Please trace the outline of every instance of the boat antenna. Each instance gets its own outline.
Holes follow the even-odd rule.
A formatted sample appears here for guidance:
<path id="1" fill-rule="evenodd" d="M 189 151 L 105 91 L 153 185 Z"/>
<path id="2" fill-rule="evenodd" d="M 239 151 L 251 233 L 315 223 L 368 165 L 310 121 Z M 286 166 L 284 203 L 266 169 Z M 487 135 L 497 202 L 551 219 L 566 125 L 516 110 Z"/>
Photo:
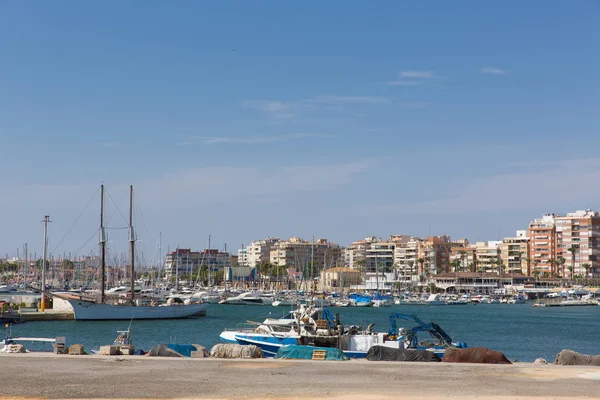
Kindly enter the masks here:
<path id="1" fill-rule="evenodd" d="M 130 246 L 131 256 L 130 254 L 131 262 L 131 282 L 130 286 L 131 296 L 131 303 L 134 304 L 135 288 L 135 236 L 133 226 L 133 185 L 130 185 L 130 197 L 129 228 L 129 236 Z"/>

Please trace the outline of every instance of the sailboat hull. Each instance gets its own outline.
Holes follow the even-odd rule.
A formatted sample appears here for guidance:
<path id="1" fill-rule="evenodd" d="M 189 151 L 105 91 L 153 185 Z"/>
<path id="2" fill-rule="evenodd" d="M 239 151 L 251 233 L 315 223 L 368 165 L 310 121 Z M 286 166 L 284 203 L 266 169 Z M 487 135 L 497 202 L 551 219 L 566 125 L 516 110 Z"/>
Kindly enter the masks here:
<path id="1" fill-rule="evenodd" d="M 205 315 L 206 304 L 203 303 L 184 305 L 146 306 L 137 306 L 115 305 L 98 303 L 77 299 L 66 299 L 70 304 L 73 309 L 75 320 L 115 320 L 148 319 L 177 319 Z"/>

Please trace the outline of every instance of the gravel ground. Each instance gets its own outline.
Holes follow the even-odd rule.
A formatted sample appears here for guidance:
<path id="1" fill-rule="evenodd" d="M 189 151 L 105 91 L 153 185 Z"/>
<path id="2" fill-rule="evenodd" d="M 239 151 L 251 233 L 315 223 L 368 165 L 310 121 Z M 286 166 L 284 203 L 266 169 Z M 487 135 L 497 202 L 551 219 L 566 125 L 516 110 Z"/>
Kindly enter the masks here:
<path id="1" fill-rule="evenodd" d="M 424 363 L 372 362 L 364 360 L 355 360 L 342 362 L 324 361 L 185 359 L 138 357 L 74 356 L 45 354 L 7 354 L 0 357 L 3 372 L 0 376 L 0 399 L 19 397 L 30 398 L 94 398 L 131 399 L 144 398 L 253 399 L 262 398 L 293 399 L 323 398 L 356 399 L 517 399 L 600 398 L 600 367 L 575 367 L 525 364 L 495 365 Z"/>

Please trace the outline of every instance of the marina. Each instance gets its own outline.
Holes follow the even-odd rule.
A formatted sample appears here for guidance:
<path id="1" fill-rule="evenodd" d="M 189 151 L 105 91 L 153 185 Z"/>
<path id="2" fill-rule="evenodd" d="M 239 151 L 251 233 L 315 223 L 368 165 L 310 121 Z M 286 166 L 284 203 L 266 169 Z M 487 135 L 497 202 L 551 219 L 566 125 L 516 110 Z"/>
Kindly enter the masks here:
<path id="1" fill-rule="evenodd" d="M 344 325 L 360 325 L 364 327 L 374 323 L 373 329 L 387 333 L 391 313 L 415 314 L 425 321 L 435 321 L 452 337 L 467 343 L 470 347 L 479 346 L 501 351 L 511 360 L 531 362 L 540 357 L 551 361 L 561 349 L 569 349 L 588 354 L 597 354 L 597 334 L 600 330 L 600 307 L 570 307 L 536 308 L 529 302 L 524 304 L 482 304 L 454 307 L 433 307 L 410 305 L 396 305 L 392 307 L 332 307 L 328 308 L 334 315 L 339 312 Z M 267 318 L 281 318 L 290 310 L 284 307 L 207 304 L 205 317 L 164 321 L 158 320 L 134 320 L 130 328 L 137 348 L 148 350 L 154 345 L 162 343 L 196 343 L 209 348 L 220 342 L 219 335 L 225 330 L 245 321 L 263 321 Z M 82 343 L 86 349 L 96 349 L 113 341 L 115 332 L 128 327 L 129 321 L 40 321 L 13 325 L 13 334 L 24 337 L 66 337 L 67 344 Z M 398 327 L 411 327 L 400 323 Z M 32 350 L 39 348 L 33 345 Z"/>

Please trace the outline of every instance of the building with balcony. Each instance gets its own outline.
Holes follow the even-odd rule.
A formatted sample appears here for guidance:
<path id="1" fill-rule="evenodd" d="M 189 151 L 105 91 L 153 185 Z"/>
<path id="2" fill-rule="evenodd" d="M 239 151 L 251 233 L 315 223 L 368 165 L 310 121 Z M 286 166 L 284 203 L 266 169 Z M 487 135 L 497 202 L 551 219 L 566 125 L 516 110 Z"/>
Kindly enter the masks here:
<path id="1" fill-rule="evenodd" d="M 556 245 L 556 233 L 555 214 L 547 214 L 540 218 L 536 219 L 529 224 L 530 251 L 530 267 L 532 275 L 550 276 L 556 274 L 556 266 L 555 261 L 557 256 Z"/>
<path id="2" fill-rule="evenodd" d="M 191 251 L 191 249 L 185 249 L 179 248 L 173 252 L 167 253 L 165 261 L 165 278 L 170 279 L 177 276 L 190 275 L 203 266 L 207 266 L 210 271 L 220 271 L 227 267 L 231 267 L 231 255 L 227 252 L 223 252 L 216 249 L 206 249 L 202 251 Z"/>
<path id="3" fill-rule="evenodd" d="M 475 256 L 476 260 L 475 263 L 477 272 L 496 273 L 502 273 L 501 253 L 501 241 L 483 241 L 475 243 Z"/>
<path id="4" fill-rule="evenodd" d="M 261 264 L 270 262 L 270 252 L 274 245 L 281 240 L 278 238 L 269 238 L 251 242 L 248 246 L 238 250 L 238 265 L 246 267 L 255 267 L 261 265 Z"/>
<path id="5" fill-rule="evenodd" d="M 600 213 L 589 210 L 580 210 L 572 213 L 568 213 L 564 216 L 559 216 L 554 218 L 556 233 L 556 260 L 564 258 L 565 262 L 557 272 L 562 278 L 573 278 L 573 276 L 588 277 L 596 277 L 600 275 L 600 248 L 598 247 L 600 235 Z"/>
<path id="6" fill-rule="evenodd" d="M 501 246 L 501 256 L 502 262 L 506 267 L 506 273 L 513 274 L 517 273 L 531 276 L 531 261 L 529 258 L 529 238 L 526 230 L 520 230 L 516 232 L 515 237 L 508 237 L 503 239 Z"/>
<path id="7" fill-rule="evenodd" d="M 343 250 L 340 246 L 325 239 L 319 239 L 315 241 L 307 241 L 297 237 L 293 237 L 286 241 L 279 241 L 274 244 L 270 252 L 270 262 L 275 265 L 291 267 L 303 273 L 306 279 L 312 279 L 319 276 L 320 272 L 325 268 L 343 265 Z"/>

